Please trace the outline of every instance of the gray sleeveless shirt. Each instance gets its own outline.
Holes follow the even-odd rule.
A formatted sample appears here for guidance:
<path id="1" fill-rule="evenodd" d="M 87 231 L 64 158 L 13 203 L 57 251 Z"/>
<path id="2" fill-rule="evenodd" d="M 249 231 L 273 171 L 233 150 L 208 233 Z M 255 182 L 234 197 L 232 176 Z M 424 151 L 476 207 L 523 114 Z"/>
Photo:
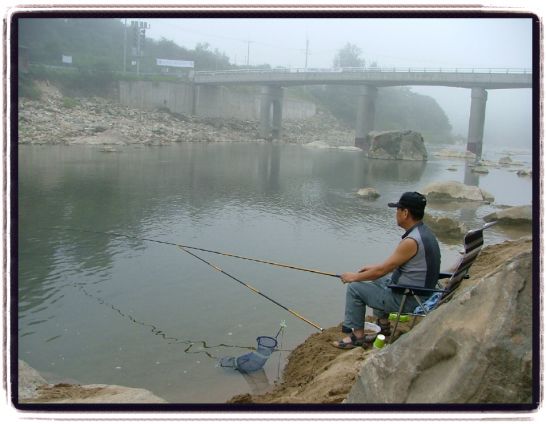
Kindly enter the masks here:
<path id="1" fill-rule="evenodd" d="M 396 269 L 392 274 L 391 280 L 393 284 L 415 286 L 419 287 L 432 288 L 436 286 L 439 277 L 441 256 L 440 251 L 436 237 L 432 232 L 422 221 L 406 231 L 401 239 L 410 238 L 416 241 L 418 246 L 417 253 L 408 261 Z"/>

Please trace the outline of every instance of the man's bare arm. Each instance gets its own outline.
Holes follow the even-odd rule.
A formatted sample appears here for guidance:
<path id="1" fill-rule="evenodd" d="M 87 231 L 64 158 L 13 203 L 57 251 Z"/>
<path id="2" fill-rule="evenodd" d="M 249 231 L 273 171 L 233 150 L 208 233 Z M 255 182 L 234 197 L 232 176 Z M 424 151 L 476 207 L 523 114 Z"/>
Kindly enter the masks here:
<path id="1" fill-rule="evenodd" d="M 400 243 L 392 254 L 384 262 L 380 264 L 364 266 L 357 273 L 347 272 L 342 274 L 341 279 L 343 283 L 347 283 L 361 281 L 370 281 L 382 277 L 408 261 L 416 254 L 418 249 L 416 241 L 410 238 L 406 238 L 400 242 Z"/>

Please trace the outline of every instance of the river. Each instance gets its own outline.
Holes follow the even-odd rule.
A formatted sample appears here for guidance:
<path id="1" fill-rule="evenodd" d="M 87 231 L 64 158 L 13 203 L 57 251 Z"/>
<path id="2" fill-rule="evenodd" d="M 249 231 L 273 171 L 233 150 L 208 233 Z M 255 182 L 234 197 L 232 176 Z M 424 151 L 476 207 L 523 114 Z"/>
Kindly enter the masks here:
<path id="1" fill-rule="evenodd" d="M 239 393 L 262 390 L 279 379 L 288 353 L 317 329 L 231 278 L 172 245 L 139 240 L 145 238 L 221 251 L 335 273 L 353 270 L 364 264 L 382 261 L 404 233 L 394 223 L 394 211 L 386 206 L 403 192 L 417 190 L 434 181 L 469 179 L 464 160 L 430 158 L 428 162 L 369 160 L 359 152 L 339 149 L 312 149 L 304 146 L 263 143 L 191 143 L 160 147 L 122 147 L 119 152 L 106 153 L 96 146 L 19 146 L 18 191 L 18 356 L 52 381 L 71 381 L 83 384 L 111 384 L 145 388 L 173 403 L 220 403 Z M 345 294 L 343 285 L 335 278 L 201 252 L 193 253 L 323 328 L 337 325 L 342 320 Z M 471 175 L 474 182 L 495 196 L 495 205 L 461 205 L 457 208 L 429 205 L 428 212 L 456 217 L 472 229 L 483 224 L 483 216 L 496 209 L 496 205 L 521 205 L 532 203 L 532 179 L 518 176 L 511 169 L 493 167 L 487 175 Z M 278 337 L 280 350 L 271 356 L 262 372 L 251 378 L 217 365 L 219 358 L 249 352 L 260 335 L 276 336 L 283 321 L 287 325 Z M 485 234 L 487 244 L 522 235 L 494 227 Z M 452 263 L 460 246 L 441 242 L 443 263 Z M 358 188 L 375 187 L 382 195 L 376 200 L 365 200 L 356 196 Z M 531 167 L 529 152 L 513 157 Z M 100 232 L 122 233 L 135 238 L 107 235 Z M 502 152 L 489 154 L 488 159 L 498 159 Z M 446 170 L 455 163 L 457 171 Z"/>

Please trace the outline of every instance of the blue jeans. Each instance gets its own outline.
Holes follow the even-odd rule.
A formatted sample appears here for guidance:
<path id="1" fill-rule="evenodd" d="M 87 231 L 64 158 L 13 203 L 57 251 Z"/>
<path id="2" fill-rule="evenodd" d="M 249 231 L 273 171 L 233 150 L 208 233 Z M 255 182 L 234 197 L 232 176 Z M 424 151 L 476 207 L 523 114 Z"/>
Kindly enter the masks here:
<path id="1" fill-rule="evenodd" d="M 345 318 L 343 325 L 348 328 L 356 329 L 360 329 L 364 327 L 365 316 L 366 312 L 366 305 L 374 310 L 374 315 L 378 318 L 387 318 L 389 313 L 399 311 L 403 293 L 399 292 L 395 292 L 387 287 L 391 281 L 391 276 L 387 275 L 376 280 L 367 282 L 356 282 L 348 284 L 346 291 Z M 403 312 L 412 312 L 418 304 L 412 296 L 408 297 L 404 306 Z"/>

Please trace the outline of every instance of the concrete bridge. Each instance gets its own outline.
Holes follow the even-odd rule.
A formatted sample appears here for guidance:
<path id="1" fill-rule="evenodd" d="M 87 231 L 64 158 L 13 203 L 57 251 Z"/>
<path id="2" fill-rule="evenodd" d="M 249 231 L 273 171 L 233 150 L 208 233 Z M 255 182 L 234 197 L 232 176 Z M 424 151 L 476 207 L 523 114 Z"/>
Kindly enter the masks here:
<path id="1" fill-rule="evenodd" d="M 218 86 L 235 85 L 262 85 L 260 112 L 260 126 L 263 137 L 279 138 L 281 129 L 283 87 L 299 85 L 355 85 L 358 92 L 355 138 L 355 145 L 367 150 L 368 146 L 367 134 L 374 129 L 375 113 L 375 103 L 379 92 L 378 88 L 393 86 L 444 86 L 471 89 L 471 105 L 467 144 L 467 149 L 481 158 L 487 96 L 487 90 L 496 89 L 516 89 L 532 87 L 532 74 L 530 70 L 522 69 L 434 69 L 412 68 L 350 68 L 328 69 L 288 69 L 282 68 L 269 70 L 247 70 L 201 71 L 195 73 L 194 82 L 199 90 L 206 91 Z"/>

